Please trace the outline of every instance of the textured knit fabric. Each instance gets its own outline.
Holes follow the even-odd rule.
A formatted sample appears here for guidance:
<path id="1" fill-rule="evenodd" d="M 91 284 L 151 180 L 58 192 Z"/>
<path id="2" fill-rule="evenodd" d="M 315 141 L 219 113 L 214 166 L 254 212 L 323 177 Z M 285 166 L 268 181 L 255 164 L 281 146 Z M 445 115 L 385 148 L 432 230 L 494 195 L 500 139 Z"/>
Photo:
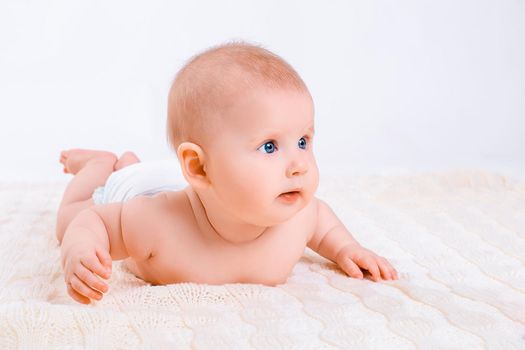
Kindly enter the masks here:
<path id="1" fill-rule="evenodd" d="M 72 348 L 107 349 L 387 349 L 525 349 L 525 184 L 502 176 L 480 171 L 457 171 L 445 173 L 392 177 L 350 177 L 328 178 L 322 176 L 317 196 L 329 203 L 347 227 L 361 244 L 388 258 L 399 272 L 400 280 L 375 283 L 370 280 L 358 280 L 347 277 L 336 265 L 307 249 L 285 284 L 274 287 L 250 284 L 211 285 L 187 283 L 151 287 L 124 269 L 120 262 L 115 262 L 109 291 L 102 301 L 86 306 L 76 303 L 67 294 L 60 265 L 60 254 L 54 231 L 57 208 L 66 183 L 0 183 L 0 318 L 0 349 L 43 349 Z"/>

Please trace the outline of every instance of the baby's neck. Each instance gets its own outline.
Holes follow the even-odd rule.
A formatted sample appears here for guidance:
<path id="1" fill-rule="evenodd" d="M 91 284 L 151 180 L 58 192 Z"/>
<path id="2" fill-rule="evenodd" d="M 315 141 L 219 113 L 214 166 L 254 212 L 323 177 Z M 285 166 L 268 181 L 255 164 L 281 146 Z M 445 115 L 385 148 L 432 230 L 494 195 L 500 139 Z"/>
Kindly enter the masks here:
<path id="1" fill-rule="evenodd" d="M 195 217 L 202 233 L 207 237 L 213 239 L 220 239 L 227 242 L 237 244 L 247 243 L 256 239 L 262 235 L 269 227 L 252 225 L 236 220 L 232 217 L 224 215 L 220 208 L 214 207 L 213 203 L 203 203 L 200 196 L 195 192 L 190 185 L 185 190 L 192 206 Z"/>

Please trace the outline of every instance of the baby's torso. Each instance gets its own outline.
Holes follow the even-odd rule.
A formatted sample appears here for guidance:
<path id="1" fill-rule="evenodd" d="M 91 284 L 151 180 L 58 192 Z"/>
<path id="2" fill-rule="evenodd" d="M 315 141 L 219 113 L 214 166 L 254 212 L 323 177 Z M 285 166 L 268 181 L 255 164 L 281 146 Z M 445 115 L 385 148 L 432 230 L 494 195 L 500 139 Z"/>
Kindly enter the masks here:
<path id="1" fill-rule="evenodd" d="M 218 239 L 214 240 L 206 239 L 198 226 L 190 201 L 184 191 L 158 193 L 152 199 L 161 202 L 167 209 L 156 212 L 151 222 L 150 239 L 155 241 L 152 257 L 144 261 L 136 261 L 129 258 L 125 260 L 125 264 L 135 275 L 152 284 L 166 284 L 182 282 L 189 282 L 213 284 L 234 283 L 257 283 L 272 285 L 284 283 L 305 249 L 308 239 L 315 228 L 316 215 L 317 211 L 313 201 L 287 222 L 269 228 L 258 238 L 250 242 L 235 244 Z"/>

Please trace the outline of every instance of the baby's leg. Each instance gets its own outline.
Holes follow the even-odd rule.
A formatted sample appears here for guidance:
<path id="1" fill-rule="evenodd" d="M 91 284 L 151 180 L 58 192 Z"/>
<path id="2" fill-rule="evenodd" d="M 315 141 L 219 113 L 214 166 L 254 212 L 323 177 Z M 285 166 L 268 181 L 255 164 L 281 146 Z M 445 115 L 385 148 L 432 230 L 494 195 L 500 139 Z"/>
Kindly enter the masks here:
<path id="1" fill-rule="evenodd" d="M 115 171 L 119 170 L 129 165 L 140 162 L 140 159 L 132 152 L 124 152 L 116 163 L 114 167 Z"/>
<path id="2" fill-rule="evenodd" d="M 56 234 L 57 238 L 61 243 L 64 232 L 71 221 L 80 211 L 93 205 L 92 194 L 97 187 L 104 185 L 107 179 L 114 170 L 118 170 L 129 165 L 140 161 L 132 152 L 125 152 L 119 160 L 112 152 L 77 149 L 67 151 L 62 151 L 60 161 L 64 166 L 64 172 L 71 173 L 75 175 L 68 185 L 65 191 L 58 211 L 56 225 Z"/>

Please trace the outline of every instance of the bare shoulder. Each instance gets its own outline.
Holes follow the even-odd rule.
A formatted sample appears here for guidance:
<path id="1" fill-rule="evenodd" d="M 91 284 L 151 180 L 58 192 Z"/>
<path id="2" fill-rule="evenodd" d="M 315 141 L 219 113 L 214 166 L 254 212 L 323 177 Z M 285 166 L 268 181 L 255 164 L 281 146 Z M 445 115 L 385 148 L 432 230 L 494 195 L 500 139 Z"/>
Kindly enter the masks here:
<path id="1" fill-rule="evenodd" d="M 184 215 L 187 210 L 187 199 L 183 191 L 171 191 L 158 193 L 153 196 L 138 196 L 131 199 L 125 203 L 122 209 L 122 229 L 125 242 L 129 255 L 138 261 L 144 261 L 155 255 L 160 250 L 165 246 L 167 236 L 172 230 L 174 220 L 180 220 Z"/>
<path id="2" fill-rule="evenodd" d="M 167 205 L 167 197 L 162 192 L 154 196 L 137 196 L 127 201 L 123 204 L 121 218 L 123 239 L 129 254 L 132 258 L 138 261 L 143 261 L 151 257 L 159 241 L 154 238 L 158 230 L 157 224 L 162 221 L 163 214 Z"/>

